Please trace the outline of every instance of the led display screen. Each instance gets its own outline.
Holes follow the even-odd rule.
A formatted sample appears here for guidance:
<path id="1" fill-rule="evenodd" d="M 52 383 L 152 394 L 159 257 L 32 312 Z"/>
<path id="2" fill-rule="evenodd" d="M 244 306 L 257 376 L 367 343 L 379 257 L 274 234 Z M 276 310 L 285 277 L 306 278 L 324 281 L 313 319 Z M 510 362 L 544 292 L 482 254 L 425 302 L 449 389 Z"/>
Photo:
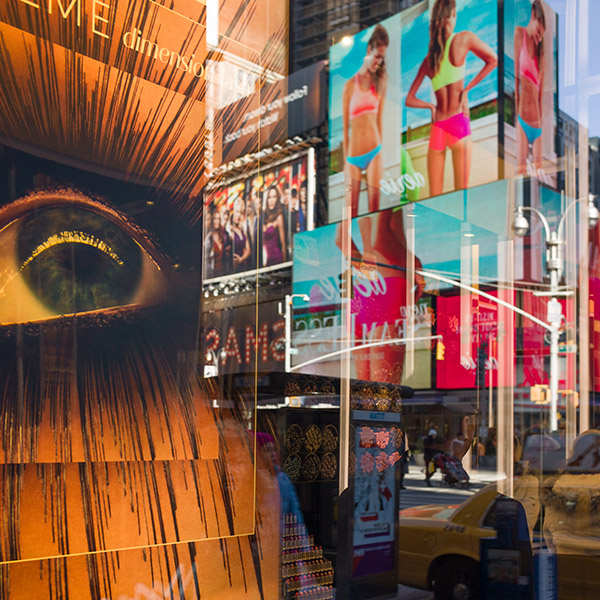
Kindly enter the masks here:
<path id="1" fill-rule="evenodd" d="M 498 45 L 498 6 L 496 0 L 463 0 L 456 3 L 457 13 L 454 34 L 437 53 L 438 75 L 433 75 L 429 53 L 431 13 L 427 2 L 423 2 L 335 45 L 330 50 L 329 138 L 331 155 L 329 187 L 329 216 L 331 222 L 341 219 L 345 186 L 351 189 L 353 216 L 462 188 L 492 181 L 498 177 L 498 71 L 496 65 Z M 443 93 L 452 87 L 457 96 L 446 106 Z M 458 98 L 462 79 L 470 90 Z M 448 58 L 451 48 L 458 65 L 452 65 Z M 443 30 L 443 19 L 436 17 L 433 21 Z"/>
<path id="2" fill-rule="evenodd" d="M 558 62 L 557 15 L 543 0 L 506 0 L 504 4 L 504 142 L 506 165 L 506 176 L 526 174 L 537 178 L 545 184 L 556 187 L 557 180 L 556 139 L 558 106 Z"/>
<path id="3" fill-rule="evenodd" d="M 206 193 L 205 197 L 204 263 L 204 283 L 223 277 L 279 267 L 291 261 L 293 235 L 313 228 L 309 220 L 312 213 L 311 187 L 308 178 L 308 160 L 305 156 L 291 162 L 259 171 L 245 179 Z"/>

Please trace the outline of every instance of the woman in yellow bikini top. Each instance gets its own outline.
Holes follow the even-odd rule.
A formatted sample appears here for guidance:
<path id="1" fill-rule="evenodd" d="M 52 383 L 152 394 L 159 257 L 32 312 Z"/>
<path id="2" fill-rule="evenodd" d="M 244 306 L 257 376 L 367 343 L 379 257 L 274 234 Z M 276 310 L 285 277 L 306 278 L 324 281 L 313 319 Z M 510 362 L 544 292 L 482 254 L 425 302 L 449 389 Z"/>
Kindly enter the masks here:
<path id="1" fill-rule="evenodd" d="M 442 194 L 443 188 L 446 149 L 450 148 L 453 156 L 454 172 L 454 189 L 462 189 L 468 186 L 471 156 L 471 136 L 468 103 L 468 92 L 495 69 L 497 64 L 497 54 L 475 34 L 468 31 L 454 33 L 457 15 L 455 0 L 436 0 L 431 13 L 429 52 L 423 61 L 407 95 L 406 107 L 432 110 L 432 120 L 427 163 L 430 191 L 431 195 Z M 465 85 L 464 81 L 466 57 L 470 51 L 485 62 L 478 74 Z M 432 103 L 421 100 L 416 95 L 425 77 L 430 77 L 437 102 Z"/>

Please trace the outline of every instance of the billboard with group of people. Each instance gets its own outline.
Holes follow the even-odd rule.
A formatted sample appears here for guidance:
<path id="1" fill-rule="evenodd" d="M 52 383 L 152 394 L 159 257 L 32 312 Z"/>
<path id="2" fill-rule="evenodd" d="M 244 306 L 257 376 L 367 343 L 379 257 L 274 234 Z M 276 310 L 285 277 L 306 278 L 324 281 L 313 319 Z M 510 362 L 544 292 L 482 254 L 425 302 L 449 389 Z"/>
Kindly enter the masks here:
<path id="1" fill-rule="evenodd" d="M 309 183 L 308 157 L 305 155 L 282 165 L 259 171 L 245 179 L 211 191 L 205 195 L 204 211 L 204 244 L 203 261 L 205 282 L 218 278 L 270 267 L 277 267 L 290 262 L 292 253 L 292 238 L 294 234 L 312 229 L 312 187 Z"/>

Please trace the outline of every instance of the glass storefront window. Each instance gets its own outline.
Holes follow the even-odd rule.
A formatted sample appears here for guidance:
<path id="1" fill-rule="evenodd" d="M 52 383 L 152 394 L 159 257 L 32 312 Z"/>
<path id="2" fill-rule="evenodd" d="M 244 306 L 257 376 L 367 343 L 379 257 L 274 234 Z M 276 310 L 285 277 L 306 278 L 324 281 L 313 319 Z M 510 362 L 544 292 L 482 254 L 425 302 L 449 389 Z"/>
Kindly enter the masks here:
<path id="1" fill-rule="evenodd" d="M 600 8 L 589 0 L 393 0 L 383 3 L 283 0 L 147 2 L 143 0 L 6 0 L 0 8 L 1 95 L 0 128 L 0 512 L 0 598 L 167 598 L 362 599 L 593 598 L 600 590 L 599 498 L 598 325 L 600 150 L 595 31 Z"/>

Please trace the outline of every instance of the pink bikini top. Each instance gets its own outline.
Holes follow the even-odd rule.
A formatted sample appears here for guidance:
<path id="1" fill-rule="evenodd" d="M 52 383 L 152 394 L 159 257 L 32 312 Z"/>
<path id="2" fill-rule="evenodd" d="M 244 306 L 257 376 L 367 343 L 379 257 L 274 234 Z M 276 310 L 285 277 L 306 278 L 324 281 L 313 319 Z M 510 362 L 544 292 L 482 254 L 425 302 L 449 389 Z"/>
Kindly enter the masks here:
<path id="1" fill-rule="evenodd" d="M 523 27 L 523 39 L 519 56 L 519 75 L 528 79 L 538 90 L 541 83 L 540 76 L 539 66 L 536 58 L 529 55 L 527 48 L 527 38 L 526 29 Z"/>
<path id="2" fill-rule="evenodd" d="M 349 109 L 351 119 L 361 115 L 378 112 L 380 100 L 373 84 L 367 91 L 361 91 L 357 74 L 354 78 L 354 89 L 350 100 Z"/>

